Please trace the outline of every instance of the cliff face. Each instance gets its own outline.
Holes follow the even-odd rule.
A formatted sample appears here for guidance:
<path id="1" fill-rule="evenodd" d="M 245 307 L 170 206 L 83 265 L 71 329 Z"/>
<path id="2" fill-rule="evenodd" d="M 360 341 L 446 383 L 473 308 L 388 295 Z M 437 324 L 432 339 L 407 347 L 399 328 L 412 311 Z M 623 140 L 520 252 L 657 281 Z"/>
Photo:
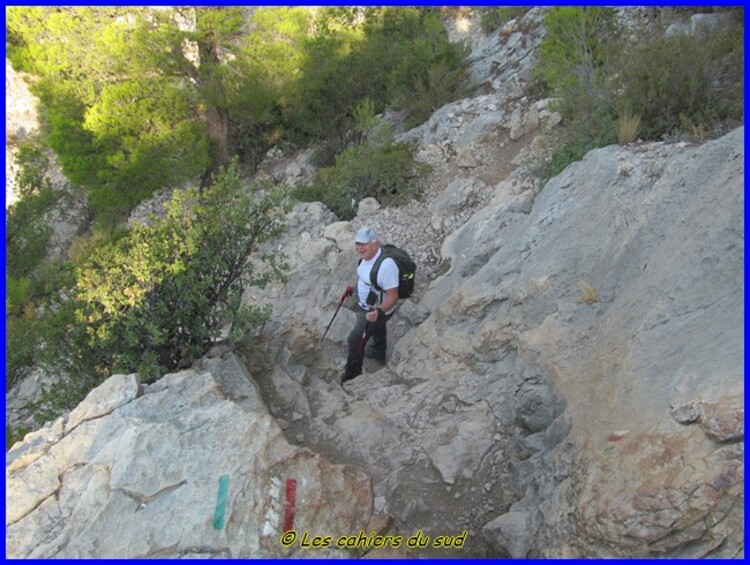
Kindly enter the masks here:
<path id="1" fill-rule="evenodd" d="M 474 66 L 489 71 L 486 94 L 445 106 L 426 124 L 402 135 L 416 142 L 420 158 L 436 166 L 424 201 L 388 211 L 368 199 L 353 222 L 341 222 L 320 204 L 298 205 L 289 216 L 289 232 L 274 245 L 289 255 L 289 283 L 246 294 L 245 301 L 271 303 L 275 316 L 256 336 L 257 348 L 244 359 L 218 348 L 193 368 L 144 387 L 135 375 L 113 376 L 72 413 L 27 437 L 6 455 L 6 546 L 11 557 L 342 556 L 335 543 L 348 534 L 379 532 L 393 537 L 372 555 L 559 557 L 736 556 L 744 554 L 744 387 L 743 383 L 744 257 L 744 128 L 702 145 L 653 143 L 597 149 L 542 186 L 524 166 L 533 161 L 537 138 L 557 123 L 546 102 L 515 96 L 529 68 L 519 63 L 511 80 L 501 62 L 528 57 L 513 31 L 503 41 L 499 33 L 476 46 Z M 390 321 L 387 365 L 365 363 L 365 374 L 342 387 L 339 382 L 354 311 L 342 307 L 324 342 L 322 336 L 345 285 L 355 278 L 354 230 L 367 223 L 418 259 L 418 289 Z M 438 535 L 463 535 L 462 546 L 448 550 L 433 546 Z M 419 530 L 430 542 L 410 549 L 407 540 Z M 280 542 L 290 523 L 299 536 L 286 545 Z M 532 50 L 541 37 L 533 31 L 523 48 Z M 377 547 L 360 541 L 354 556 Z"/>
<path id="2" fill-rule="evenodd" d="M 518 179 L 510 178 L 493 187 L 489 202 L 443 243 L 442 256 L 451 266 L 415 302 L 405 302 L 393 320 L 388 365 L 366 365 L 366 373 L 343 387 L 338 384 L 352 312 L 343 308 L 324 343 L 319 342 L 343 285 L 354 271 L 355 256 L 345 243 L 355 227 L 339 223 L 320 205 L 301 205 L 290 217 L 292 227 L 283 244 L 292 265 L 290 283 L 247 299 L 272 300 L 277 315 L 258 337 L 259 346 L 243 367 L 231 354 L 141 388 L 135 376 L 111 378 L 74 412 L 18 444 L 6 457 L 7 548 L 12 556 L 289 555 L 313 550 L 281 545 L 287 479 L 296 479 L 299 531 L 340 536 L 364 530 L 374 514 L 405 540 L 418 530 L 431 537 L 469 532 L 462 555 L 559 556 L 735 556 L 743 552 L 743 189 L 743 128 L 702 146 L 652 145 L 595 150 L 546 185 L 537 196 L 532 189 L 514 195 Z M 225 529 L 212 529 L 219 479 L 230 476 Z"/>
<path id="3" fill-rule="evenodd" d="M 402 530 L 422 529 L 432 535 L 466 529 L 472 533 L 469 554 L 524 556 L 732 556 L 742 553 L 743 465 L 743 227 L 744 129 L 700 146 L 653 144 L 596 149 L 536 192 L 519 171 L 486 190 L 484 205 L 444 240 L 440 256 L 448 270 L 403 306 L 390 323 L 391 356 L 385 369 L 376 365 L 340 390 L 336 383 L 344 363 L 345 340 L 355 314 L 341 310 L 324 344 L 318 343 L 345 282 L 353 277 L 356 258 L 346 241 L 361 222 L 328 225 L 316 206 L 299 207 L 294 216 L 295 227 L 285 245 L 294 265 L 289 286 L 266 291 L 280 315 L 262 337 L 267 338 L 249 361 L 268 405 L 294 441 L 367 469 L 372 477 L 377 510 L 391 515 Z M 398 212 L 370 211 L 366 223 L 385 227 Z M 408 248 L 416 241 L 395 240 Z"/>

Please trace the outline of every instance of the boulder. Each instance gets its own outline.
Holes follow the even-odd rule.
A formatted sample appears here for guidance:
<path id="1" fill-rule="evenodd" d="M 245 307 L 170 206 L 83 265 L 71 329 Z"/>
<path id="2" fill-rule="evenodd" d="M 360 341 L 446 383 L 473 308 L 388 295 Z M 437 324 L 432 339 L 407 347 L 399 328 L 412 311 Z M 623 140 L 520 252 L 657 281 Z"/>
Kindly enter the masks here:
<path id="1" fill-rule="evenodd" d="M 322 235 L 327 239 L 335 242 L 339 250 L 343 252 L 350 251 L 353 247 L 354 231 L 350 221 L 342 221 L 340 222 L 335 222 L 327 226 Z"/>
<path id="2" fill-rule="evenodd" d="M 360 201 L 358 205 L 358 211 L 357 215 L 359 218 L 366 219 L 370 215 L 379 210 L 381 207 L 380 203 L 373 197 L 369 197 Z"/>
<path id="3" fill-rule="evenodd" d="M 189 370 L 167 376 L 143 390 L 141 397 L 133 394 L 134 376 L 114 376 L 90 394 L 78 410 L 78 424 L 45 436 L 43 453 L 33 461 L 17 450 L 6 457 L 6 550 L 9 557 L 51 558 L 112 557 L 129 558 L 206 556 L 231 557 L 313 555 L 346 555 L 334 547 L 319 553 L 303 547 L 302 532 L 339 536 L 364 529 L 372 516 L 372 493 L 369 477 L 360 469 L 334 464 L 306 449 L 291 447 L 257 397 L 242 405 L 228 398 L 221 385 L 231 374 L 238 378 L 236 358 L 230 357 L 205 372 Z M 118 404 L 99 407 L 95 400 L 110 391 L 127 390 L 132 392 L 113 395 Z M 285 527 L 291 526 L 301 534 L 286 545 L 281 542 Z M 255 396 L 253 385 L 245 392 Z"/>

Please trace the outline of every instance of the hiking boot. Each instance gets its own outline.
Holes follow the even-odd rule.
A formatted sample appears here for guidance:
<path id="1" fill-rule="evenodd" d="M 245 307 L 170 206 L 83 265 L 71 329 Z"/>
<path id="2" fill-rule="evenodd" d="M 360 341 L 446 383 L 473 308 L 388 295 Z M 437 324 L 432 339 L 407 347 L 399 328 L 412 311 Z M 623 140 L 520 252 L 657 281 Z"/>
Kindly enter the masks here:
<path id="1" fill-rule="evenodd" d="M 345 383 L 354 379 L 362 373 L 353 374 L 349 371 L 345 371 L 342 375 L 341 378 L 341 382 L 342 386 Z"/>
<path id="2" fill-rule="evenodd" d="M 365 349 L 364 354 L 365 357 L 373 359 L 381 363 L 386 363 L 386 358 L 385 353 L 382 352 L 376 349 L 372 346 L 368 345 Z"/>

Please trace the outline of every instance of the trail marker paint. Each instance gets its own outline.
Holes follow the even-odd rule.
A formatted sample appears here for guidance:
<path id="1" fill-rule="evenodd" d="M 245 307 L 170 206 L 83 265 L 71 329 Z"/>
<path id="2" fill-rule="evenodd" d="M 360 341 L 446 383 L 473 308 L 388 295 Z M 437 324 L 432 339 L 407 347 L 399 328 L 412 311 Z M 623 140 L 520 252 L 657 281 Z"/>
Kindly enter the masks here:
<path id="1" fill-rule="evenodd" d="M 213 528 L 217 530 L 223 529 L 227 499 L 228 497 L 229 479 L 229 475 L 222 475 L 219 480 L 219 486 L 216 505 L 213 520 Z"/>
<path id="2" fill-rule="evenodd" d="M 296 493 L 297 479 L 286 479 L 286 496 L 283 527 L 283 532 L 287 532 L 294 529 L 294 516 L 296 500 Z"/>

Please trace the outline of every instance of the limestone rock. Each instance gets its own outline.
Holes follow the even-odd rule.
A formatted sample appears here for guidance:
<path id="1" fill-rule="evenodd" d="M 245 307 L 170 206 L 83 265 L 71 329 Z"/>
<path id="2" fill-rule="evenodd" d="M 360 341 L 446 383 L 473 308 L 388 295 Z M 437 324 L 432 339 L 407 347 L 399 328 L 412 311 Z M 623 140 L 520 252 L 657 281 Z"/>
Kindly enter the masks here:
<path id="1" fill-rule="evenodd" d="M 459 167 L 466 168 L 470 169 L 478 166 L 479 163 L 469 147 L 459 148 L 457 158 L 457 163 Z"/>
<path id="2" fill-rule="evenodd" d="M 322 234 L 325 238 L 335 242 L 339 250 L 344 251 L 350 251 L 353 247 L 354 232 L 350 221 L 343 221 L 341 222 L 335 222 L 327 226 Z"/>
<path id="3" fill-rule="evenodd" d="M 9 557 L 180 557 L 195 554 L 230 557 L 273 556 L 305 554 L 299 540 L 285 548 L 279 541 L 286 521 L 300 530 L 341 536 L 365 527 L 372 514 L 372 492 L 368 476 L 359 469 L 330 463 L 315 453 L 290 446 L 257 398 L 242 406 L 227 398 L 215 374 L 190 370 L 164 377 L 140 395 L 94 419 L 89 419 L 50 439 L 45 454 L 29 463 L 6 468 L 6 546 Z M 107 380 L 82 406 L 92 404 L 92 399 L 115 387 Z"/>
<path id="4" fill-rule="evenodd" d="M 698 438 L 687 427 L 684 432 L 670 435 L 656 432 L 647 432 L 629 436 L 613 445 L 613 449 L 602 454 L 589 468 L 577 509 L 582 533 L 611 548 L 616 547 L 616 555 L 644 556 L 649 555 L 669 555 L 677 549 L 678 555 L 696 557 L 707 555 L 721 543 L 734 544 L 731 532 L 737 522 L 730 510 L 742 495 L 743 469 L 737 446 L 727 446 L 707 454 L 701 454 L 689 445 Z M 681 547 L 690 547 L 689 552 L 679 552 Z"/>
<path id="5" fill-rule="evenodd" d="M 520 106 L 515 109 L 511 115 L 510 122 L 510 133 L 509 135 L 511 140 L 517 140 L 526 135 L 534 131 L 539 127 L 540 121 L 540 114 L 535 104 L 525 109 Z M 548 121 L 548 127 L 553 127 Z"/>
<path id="6" fill-rule="evenodd" d="M 461 209 L 472 205 L 474 199 L 484 183 L 478 180 L 472 179 L 457 179 L 449 185 L 442 195 L 431 202 L 428 207 L 431 212 L 437 216 L 442 216 L 460 211 Z"/>
<path id="7" fill-rule="evenodd" d="M 381 208 L 380 204 L 375 198 L 369 197 L 360 201 L 358 205 L 358 217 L 365 219 L 368 216 L 372 214 Z"/>
<path id="8" fill-rule="evenodd" d="M 598 148 L 543 185 L 530 174 L 521 147 L 531 146 L 533 130 L 555 127 L 551 101 L 524 100 L 535 48 L 544 37 L 543 9 L 535 8 L 507 31 L 483 37 L 468 60 L 477 95 L 440 107 L 425 124 L 397 135 L 398 141 L 414 141 L 418 158 L 436 166 L 425 187 L 424 200 L 393 208 L 367 208 L 346 227 L 320 203 L 298 205 L 288 217 L 289 232 L 267 246 L 288 256 L 289 282 L 246 291 L 243 301 L 273 306 L 273 318 L 251 335 L 255 345 L 241 361 L 225 353 L 143 387 L 143 394 L 66 432 L 63 419 L 28 437 L 6 455 L 7 548 L 10 556 L 266 557 L 343 556 L 335 550 L 305 551 L 277 543 L 289 479 L 297 479 L 296 526 L 323 534 L 366 528 L 373 509 L 392 518 L 400 534 L 472 531 L 471 543 L 449 556 L 586 557 L 738 557 L 744 553 L 743 231 L 744 128 L 702 145 L 646 143 Z M 339 380 L 357 307 L 350 298 L 341 308 L 325 340 L 320 340 L 346 283 L 354 282 L 357 258 L 347 237 L 365 222 L 418 259 L 417 291 L 389 321 L 387 364 L 365 365 L 365 373 L 342 387 Z M 280 179 L 303 168 L 296 157 L 269 153 L 267 176 Z M 229 477 L 224 529 L 213 529 L 219 480 Z M 597 302 L 582 301 L 581 280 L 596 291 Z M 527 131 L 514 142 L 509 135 L 513 109 L 516 134 Z M 446 556 L 432 549 L 420 550 L 418 557 Z"/>
<path id="9" fill-rule="evenodd" d="M 499 553 L 517 559 L 522 559 L 527 557 L 533 541 L 530 537 L 533 533 L 530 513 L 525 511 L 515 511 L 501 515 L 484 526 L 482 533 Z"/>
<path id="10" fill-rule="evenodd" d="M 709 438 L 720 443 L 732 442 L 744 439 L 744 405 L 743 396 L 739 396 L 721 398 L 718 402 L 707 404 L 701 414 L 700 419 L 700 426 Z"/>
<path id="11" fill-rule="evenodd" d="M 141 394 L 141 386 L 139 374 L 131 374 L 129 375 L 115 375 L 106 380 L 103 384 L 91 391 L 86 397 L 69 415 L 65 431 L 67 435 L 83 421 L 101 417 L 130 402 Z"/>
<path id="12" fill-rule="evenodd" d="M 296 204 L 286 218 L 287 231 L 291 234 L 296 235 L 300 235 L 305 232 L 315 237 L 319 237 L 326 226 L 336 221 L 335 215 L 322 204 L 318 202 L 311 203 L 302 203 Z"/>
<path id="13" fill-rule="evenodd" d="M 522 96 L 522 84 L 529 81 L 534 51 L 544 38 L 545 32 L 543 25 L 544 9 L 533 8 L 516 22 L 517 27 L 528 29 L 527 33 L 512 33 L 510 37 L 499 33 L 491 34 L 473 50 L 468 59 L 470 76 L 474 84 L 483 85 L 501 93 L 504 100 Z"/>
<path id="14" fill-rule="evenodd" d="M 479 466 L 481 459 L 494 442 L 493 438 L 494 430 L 490 425 L 491 419 L 487 405 L 477 404 L 474 408 L 464 411 L 456 418 L 439 427 L 433 432 L 431 440 L 427 440 L 426 449 L 430 450 L 429 455 L 432 462 L 439 472 L 444 482 L 448 484 L 454 484 L 458 478 L 472 478 Z"/>

